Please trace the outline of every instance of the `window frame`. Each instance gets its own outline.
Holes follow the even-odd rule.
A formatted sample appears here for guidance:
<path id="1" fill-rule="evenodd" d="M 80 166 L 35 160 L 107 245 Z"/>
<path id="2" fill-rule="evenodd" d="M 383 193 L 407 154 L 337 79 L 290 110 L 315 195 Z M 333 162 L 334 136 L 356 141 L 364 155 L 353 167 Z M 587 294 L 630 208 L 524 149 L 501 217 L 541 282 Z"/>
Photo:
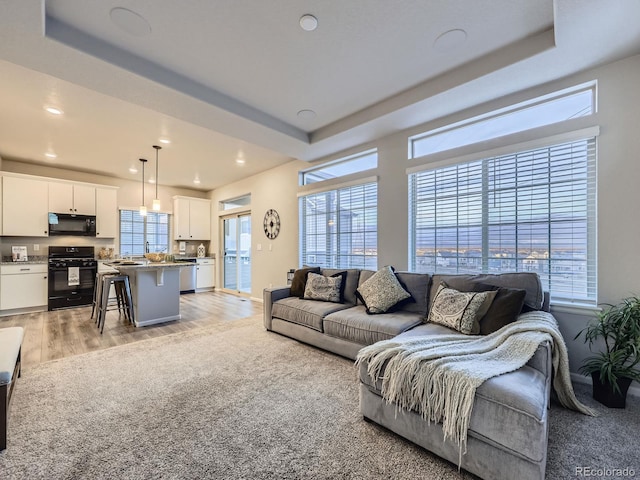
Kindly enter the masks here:
<path id="1" fill-rule="evenodd" d="M 150 242 L 149 252 L 162 251 L 163 249 L 167 253 L 171 253 L 171 215 L 166 212 L 155 212 L 157 211 L 148 212 L 146 216 L 142 217 L 137 209 L 120 208 L 119 213 L 119 251 L 121 257 L 130 256 L 143 256 L 146 251 L 146 243 Z M 151 243 L 149 237 L 151 235 L 158 235 L 158 232 L 149 232 L 149 223 L 163 226 L 163 222 L 148 222 L 151 217 L 158 217 L 166 215 L 166 223 L 167 227 L 166 238 L 166 245 L 162 242 L 157 242 Z M 134 248 L 141 246 L 127 242 L 123 242 L 123 234 L 139 235 L 143 235 L 142 251 L 139 252 L 140 248 Z M 132 232 L 125 232 L 123 228 L 123 222 L 132 224 Z M 123 219 L 123 212 L 131 212 L 132 216 L 132 221 Z M 134 232 L 135 224 L 143 224 L 143 232 Z M 125 252 L 122 247 L 132 245 L 132 252 Z M 142 218 L 142 222 L 136 220 L 137 217 Z M 156 248 L 151 248 L 152 244 Z"/>
<path id="2" fill-rule="evenodd" d="M 433 171 L 444 168 L 486 161 L 504 156 L 512 155 L 547 148 L 555 145 L 593 138 L 594 144 L 594 149 L 590 175 L 587 187 L 589 197 L 587 201 L 589 210 L 587 214 L 593 217 L 587 219 L 590 230 L 586 233 L 587 243 L 587 266 L 589 270 L 586 275 L 587 287 L 587 298 L 572 298 L 555 295 L 552 288 L 551 293 L 551 298 L 554 304 L 592 307 L 597 304 L 597 207 L 596 203 L 597 187 L 596 177 L 597 157 L 597 137 L 599 133 L 598 126 L 576 131 L 509 146 L 507 145 L 491 151 L 480 152 L 460 158 L 429 164 L 425 164 L 407 169 L 408 180 L 409 252 L 409 264 L 412 271 L 416 271 L 416 224 L 415 207 L 412 203 L 412 176 L 420 172 Z M 487 270 L 485 257 L 489 255 L 485 245 L 486 240 L 483 236 L 482 240 L 483 272 Z M 482 189 L 483 195 L 487 193 L 484 185 Z M 483 233 L 486 226 L 483 218 Z M 547 284 L 546 279 L 542 278 L 543 282 Z M 551 275 L 551 269 L 547 274 Z"/>
<path id="3" fill-rule="evenodd" d="M 320 266 L 326 268 L 370 268 L 377 269 L 378 255 L 378 186 L 377 177 L 368 177 L 357 181 L 344 183 L 333 188 L 316 189 L 299 193 L 299 265 Z M 354 230 L 352 226 L 345 230 L 341 230 L 343 223 L 341 219 L 341 194 L 350 194 L 360 188 L 364 189 L 362 193 L 363 199 L 363 207 L 355 209 L 364 215 L 362 229 Z M 306 215 L 306 201 L 311 198 L 325 196 L 328 205 L 330 195 L 335 195 L 335 209 L 324 211 L 324 219 L 320 213 L 314 216 L 322 219 L 321 225 L 335 226 L 336 230 L 333 234 L 329 233 L 328 228 L 322 233 L 309 234 L 308 222 L 312 215 Z M 343 237 L 351 238 L 352 235 L 362 236 L 362 242 L 363 250 L 361 254 L 342 254 L 338 247 L 345 244 Z M 323 252 L 308 253 L 307 242 L 312 235 L 318 238 L 325 237 Z M 375 255 L 367 254 L 368 241 L 366 237 L 373 232 L 375 238 L 374 245 Z M 375 189 L 375 205 L 367 204 L 366 197 L 371 194 L 366 189 Z M 373 225 L 367 223 L 366 214 L 370 214 L 372 209 L 375 211 L 375 220 Z M 318 254 L 333 261 L 318 262 Z M 333 213 L 336 218 L 331 222 Z M 353 241 L 349 246 L 353 248 Z M 332 246 L 336 247 L 334 252 Z"/>

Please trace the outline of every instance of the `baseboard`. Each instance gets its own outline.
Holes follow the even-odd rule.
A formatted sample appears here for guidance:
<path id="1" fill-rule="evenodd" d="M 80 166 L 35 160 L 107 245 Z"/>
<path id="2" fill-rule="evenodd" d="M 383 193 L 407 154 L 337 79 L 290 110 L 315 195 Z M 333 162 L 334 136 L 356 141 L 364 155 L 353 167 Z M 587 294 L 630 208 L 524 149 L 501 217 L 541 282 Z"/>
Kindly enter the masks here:
<path id="1" fill-rule="evenodd" d="M 572 382 L 581 384 L 592 385 L 592 380 L 590 376 L 587 376 L 576 373 L 571 373 L 571 378 Z M 628 391 L 628 395 L 635 397 L 640 397 L 640 385 L 634 382 L 630 387 Z"/>
<path id="2" fill-rule="evenodd" d="M 263 298 L 254 297 L 250 297 L 250 300 L 261 303 L 263 303 Z"/>

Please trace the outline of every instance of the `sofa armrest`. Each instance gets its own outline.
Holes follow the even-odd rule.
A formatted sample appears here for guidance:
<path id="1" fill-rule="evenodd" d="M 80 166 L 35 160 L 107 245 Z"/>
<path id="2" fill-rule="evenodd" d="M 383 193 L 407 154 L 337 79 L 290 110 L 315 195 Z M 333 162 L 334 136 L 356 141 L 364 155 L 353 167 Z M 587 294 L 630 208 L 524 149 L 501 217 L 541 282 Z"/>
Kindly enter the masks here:
<path id="1" fill-rule="evenodd" d="M 265 288 L 263 292 L 263 319 L 264 325 L 267 330 L 271 330 L 272 318 L 272 306 L 275 301 L 291 296 L 290 290 L 289 286 L 285 287 Z"/>

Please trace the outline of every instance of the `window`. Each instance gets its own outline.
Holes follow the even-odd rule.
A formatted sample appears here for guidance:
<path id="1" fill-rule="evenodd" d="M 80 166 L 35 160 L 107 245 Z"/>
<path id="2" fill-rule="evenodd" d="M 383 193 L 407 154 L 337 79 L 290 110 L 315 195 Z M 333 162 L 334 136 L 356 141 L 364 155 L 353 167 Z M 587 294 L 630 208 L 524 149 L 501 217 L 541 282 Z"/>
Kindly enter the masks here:
<path id="1" fill-rule="evenodd" d="M 508 271 L 533 271 L 539 274 L 545 288 L 549 290 L 553 300 L 589 304 L 596 304 L 596 280 L 595 221 L 596 209 L 595 198 L 596 138 L 583 139 L 409 174 L 410 265 L 413 271 L 447 273 L 498 273 Z"/>
<path id="2" fill-rule="evenodd" d="M 377 168 L 377 150 L 373 149 L 334 161 L 326 163 L 316 167 L 310 168 L 300 172 L 300 185 L 306 185 L 331 179 L 376 168 Z"/>
<path id="3" fill-rule="evenodd" d="M 377 183 L 373 182 L 304 196 L 300 197 L 300 261 L 301 265 L 315 265 L 331 268 L 356 268 L 377 269 Z"/>
<path id="4" fill-rule="evenodd" d="M 591 84 L 586 86 L 576 87 L 515 105 L 491 113 L 487 115 L 474 118 L 415 136 L 409 139 L 410 159 L 463 146 L 555 123 L 574 118 L 593 114 L 595 110 L 595 85 Z"/>
<path id="5" fill-rule="evenodd" d="M 247 194 L 236 198 L 227 200 L 220 202 L 220 210 L 229 210 L 238 208 L 243 207 L 248 207 L 251 203 L 251 194 Z"/>
<path id="6" fill-rule="evenodd" d="M 120 256 L 142 256 L 146 252 L 170 252 L 169 243 L 169 214 L 165 213 L 149 212 L 146 217 L 141 216 L 137 210 L 120 210 Z"/>

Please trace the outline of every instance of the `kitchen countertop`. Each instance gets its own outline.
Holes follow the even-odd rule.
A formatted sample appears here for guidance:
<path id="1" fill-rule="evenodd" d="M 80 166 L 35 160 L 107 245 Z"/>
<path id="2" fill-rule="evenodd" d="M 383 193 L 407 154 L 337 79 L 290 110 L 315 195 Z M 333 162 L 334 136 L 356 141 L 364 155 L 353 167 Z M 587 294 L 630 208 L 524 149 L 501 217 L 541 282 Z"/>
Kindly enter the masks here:
<path id="1" fill-rule="evenodd" d="M 10 261 L 2 261 L 1 260 L 0 265 L 14 265 L 43 264 L 48 264 L 48 259 L 43 259 L 45 260 L 33 260 L 16 262 Z"/>
<path id="2" fill-rule="evenodd" d="M 130 262 L 126 262 L 118 263 L 113 263 L 105 262 L 105 264 L 113 268 L 118 269 L 126 269 L 149 270 L 163 268 L 179 268 L 184 266 L 184 264 L 180 262 L 154 262 L 138 261 Z"/>

